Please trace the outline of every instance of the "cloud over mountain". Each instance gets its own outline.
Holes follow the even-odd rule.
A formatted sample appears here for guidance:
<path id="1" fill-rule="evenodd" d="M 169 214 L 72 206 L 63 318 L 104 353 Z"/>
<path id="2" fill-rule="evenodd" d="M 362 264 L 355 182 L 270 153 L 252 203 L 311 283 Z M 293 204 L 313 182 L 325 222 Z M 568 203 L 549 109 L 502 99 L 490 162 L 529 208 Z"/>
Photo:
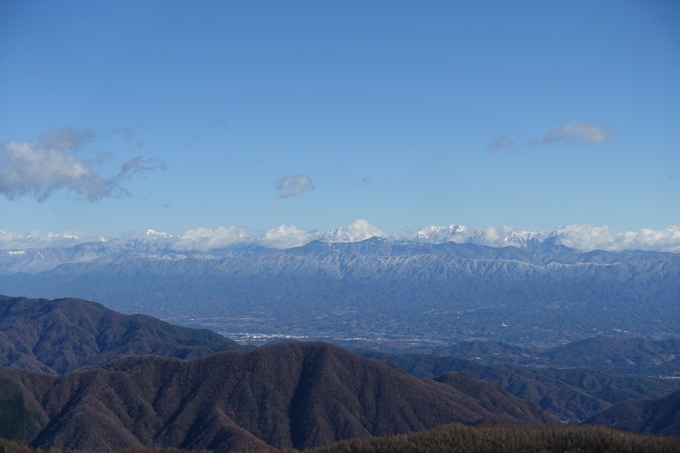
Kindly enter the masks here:
<path id="1" fill-rule="evenodd" d="M 99 242 L 108 239 L 103 236 L 90 236 L 69 232 L 54 233 L 38 231 L 22 231 L 0 230 L 0 250 L 23 250 L 31 248 L 66 247 L 75 245 L 86 242 Z"/>
<path id="2" fill-rule="evenodd" d="M 39 202 L 46 201 L 56 190 L 67 190 L 91 202 L 99 201 L 104 198 L 129 196 L 130 192 L 122 186 L 122 182 L 140 173 L 160 168 L 165 168 L 165 164 L 155 159 L 146 159 L 137 156 L 123 164 L 118 174 L 112 177 L 105 178 L 92 168 L 94 162 L 77 158 L 77 152 L 95 136 L 91 132 L 82 133 L 67 127 L 46 132 L 35 140 L 20 142 L 13 141 L 0 144 L 0 192 L 12 201 L 26 195 L 35 197 Z"/>
<path id="3" fill-rule="evenodd" d="M 126 243 L 139 240 L 156 244 L 158 248 L 180 252 L 194 251 L 201 252 L 238 246 L 256 245 L 276 249 L 284 249 L 301 246 L 315 240 L 330 243 L 357 242 L 378 236 L 390 241 L 412 241 L 436 244 L 449 242 L 468 243 L 493 247 L 512 247 L 525 248 L 530 241 L 541 243 L 550 239 L 556 243 L 582 251 L 601 250 L 613 251 L 638 250 L 680 253 L 680 226 L 670 226 L 662 230 L 642 229 L 638 231 L 614 232 L 607 226 L 597 227 L 589 225 L 571 225 L 548 231 L 532 231 L 518 229 L 510 225 L 480 229 L 474 229 L 461 225 L 438 226 L 430 225 L 417 230 L 407 230 L 389 234 L 364 219 L 359 219 L 342 227 L 324 231 L 303 229 L 297 226 L 283 224 L 265 231 L 258 231 L 236 226 L 224 226 L 217 228 L 195 228 L 176 235 L 150 230 L 140 236 L 130 235 L 108 241 L 117 243 L 124 248 Z M 23 250 L 31 248 L 64 247 L 86 242 L 107 241 L 104 236 L 84 236 L 66 232 L 58 233 L 48 233 L 37 231 L 0 231 L 0 250 Z"/>
<path id="4" fill-rule="evenodd" d="M 374 237 L 386 237 L 390 236 L 374 225 L 363 219 L 359 219 L 343 227 L 326 231 L 320 234 L 318 238 L 325 242 L 355 242 L 365 240 Z"/>

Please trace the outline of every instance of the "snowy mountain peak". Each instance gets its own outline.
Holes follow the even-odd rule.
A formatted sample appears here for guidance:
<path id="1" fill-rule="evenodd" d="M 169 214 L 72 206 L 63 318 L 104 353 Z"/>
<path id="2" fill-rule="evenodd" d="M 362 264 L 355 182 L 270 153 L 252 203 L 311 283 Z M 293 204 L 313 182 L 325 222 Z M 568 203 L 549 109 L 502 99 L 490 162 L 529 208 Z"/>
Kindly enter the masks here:
<path id="1" fill-rule="evenodd" d="M 343 227 L 335 229 L 328 230 L 320 234 L 318 239 L 324 242 L 334 243 L 335 242 L 356 242 L 365 240 L 374 237 L 388 237 L 388 235 L 376 226 L 363 219 L 359 219 Z"/>
<path id="2" fill-rule="evenodd" d="M 148 229 L 144 235 L 144 238 L 149 240 L 170 239 L 172 238 L 172 235 L 168 234 L 168 233 L 156 231 L 152 229 Z"/>
<path id="3" fill-rule="evenodd" d="M 107 243 L 109 248 L 147 250 L 157 253 L 195 252 L 205 253 L 218 249 L 228 249 L 234 247 L 255 246 L 279 249 L 284 249 L 301 246 L 315 240 L 330 243 L 344 243 L 361 241 L 375 237 L 384 238 L 391 241 L 409 241 L 438 244 L 448 242 L 461 244 L 468 243 L 493 247 L 505 247 L 532 248 L 544 244 L 559 245 L 583 251 L 602 250 L 613 251 L 638 250 L 680 253 L 680 226 L 670 226 L 663 230 L 645 229 L 620 233 L 614 232 L 607 226 L 572 225 L 549 231 L 530 231 L 517 229 L 512 225 L 476 229 L 457 224 L 445 226 L 429 225 L 419 229 L 389 234 L 364 219 L 359 219 L 345 226 L 320 232 L 315 229 L 309 230 L 293 225 L 283 224 L 263 232 L 235 226 L 191 229 L 175 236 L 151 229 L 140 235 L 129 235 L 110 240 L 104 237 L 84 236 L 71 233 L 48 233 L 36 231 L 0 231 L 0 250 L 11 251 L 57 247 L 69 247 L 86 243 Z"/>

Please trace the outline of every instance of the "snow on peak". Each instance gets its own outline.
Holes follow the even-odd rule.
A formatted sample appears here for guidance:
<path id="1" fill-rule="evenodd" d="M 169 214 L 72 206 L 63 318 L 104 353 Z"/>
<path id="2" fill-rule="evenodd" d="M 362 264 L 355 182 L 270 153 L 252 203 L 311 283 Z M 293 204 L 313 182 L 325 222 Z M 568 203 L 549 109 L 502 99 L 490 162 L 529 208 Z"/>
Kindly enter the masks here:
<path id="1" fill-rule="evenodd" d="M 294 225 L 283 224 L 263 232 L 235 226 L 191 229 L 175 236 L 150 229 L 141 235 L 127 235 L 109 242 L 119 247 L 150 247 L 149 250 L 164 250 L 184 253 L 188 251 L 203 252 L 235 246 L 255 245 L 279 249 L 285 249 L 304 245 L 315 240 L 327 242 L 358 242 L 374 237 L 386 238 L 393 241 L 412 241 L 435 244 L 448 242 L 467 243 L 497 247 L 511 246 L 524 248 L 530 243 L 541 243 L 550 238 L 555 243 L 583 251 L 600 250 L 614 251 L 639 250 L 680 253 L 680 226 L 670 226 L 662 230 L 644 229 L 619 233 L 613 231 L 607 226 L 596 227 L 589 225 L 570 225 L 550 231 L 535 232 L 518 229 L 510 225 L 476 229 L 457 224 L 446 226 L 429 225 L 419 229 L 389 234 L 364 219 L 359 219 L 345 226 L 320 232 L 316 230 L 307 230 Z M 61 233 L 48 233 L 37 231 L 0 231 L 0 250 L 15 251 L 53 247 L 70 247 L 81 243 L 107 241 L 106 237 L 82 236 L 67 232 Z"/>
<path id="2" fill-rule="evenodd" d="M 402 232 L 395 236 L 397 239 L 431 243 L 443 243 L 447 242 L 464 243 L 471 243 L 496 247 L 512 246 L 519 247 L 525 247 L 528 240 L 535 238 L 541 238 L 546 233 L 537 233 L 521 230 L 517 230 L 512 226 L 506 225 L 500 228 L 496 228 L 492 227 L 479 230 L 475 230 L 462 225 L 453 224 L 448 226 L 441 226 L 429 225 L 414 232 Z"/>
<path id="3" fill-rule="evenodd" d="M 73 246 L 85 242 L 104 241 L 105 237 L 83 237 L 70 232 L 57 233 L 37 231 L 24 231 L 0 230 L 0 250 L 19 250 L 55 247 L 64 247 Z"/>
<path id="4" fill-rule="evenodd" d="M 153 240 L 166 239 L 171 239 L 172 237 L 173 236 L 169 234 L 164 232 L 159 232 L 152 229 L 148 229 L 145 234 L 144 237 L 147 239 Z"/>
<path id="5" fill-rule="evenodd" d="M 319 235 L 319 240 L 330 243 L 337 242 L 355 242 L 365 240 L 374 237 L 388 237 L 388 235 L 376 226 L 363 219 L 359 219 L 343 227 L 338 228 L 325 231 Z"/>

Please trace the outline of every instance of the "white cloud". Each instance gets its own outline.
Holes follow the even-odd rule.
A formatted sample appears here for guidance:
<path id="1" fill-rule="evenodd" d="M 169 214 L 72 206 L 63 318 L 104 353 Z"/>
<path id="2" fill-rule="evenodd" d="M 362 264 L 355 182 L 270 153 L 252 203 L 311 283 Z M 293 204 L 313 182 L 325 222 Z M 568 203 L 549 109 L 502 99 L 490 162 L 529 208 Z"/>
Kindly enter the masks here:
<path id="1" fill-rule="evenodd" d="M 611 251 L 638 250 L 659 251 L 680 253 L 680 226 L 670 226 L 663 230 L 645 229 L 620 233 L 612 232 L 608 226 L 598 227 L 587 225 L 572 225 L 555 230 L 560 242 L 564 245 L 586 251 L 599 249 Z"/>
<path id="2" fill-rule="evenodd" d="M 567 123 L 557 123 L 541 140 L 531 140 L 527 142 L 527 146 L 546 145 L 563 141 L 577 141 L 595 143 L 602 143 L 610 140 L 612 134 L 610 130 L 602 126 L 593 125 L 581 122 L 577 120 L 573 120 Z"/>
<path id="3" fill-rule="evenodd" d="M 110 178 L 104 178 L 92 168 L 93 161 L 76 159 L 76 152 L 94 137 L 91 133 L 82 134 L 70 128 L 66 127 L 47 132 L 36 140 L 21 142 L 8 142 L 0 145 L 0 192 L 12 201 L 25 195 L 31 195 L 41 202 L 48 198 L 54 191 L 63 189 L 74 192 L 92 202 L 109 197 L 122 197 L 131 195 L 121 184 L 122 180 L 127 180 L 138 173 L 166 167 L 163 163 L 154 159 L 133 158 L 123 165 L 118 175 Z"/>
<path id="4" fill-rule="evenodd" d="M 281 225 L 267 231 L 264 235 L 257 238 L 257 242 L 261 245 L 279 249 L 283 249 L 300 246 L 304 245 L 318 238 L 318 232 L 315 230 L 310 231 L 301 229 L 295 225 Z"/>
<path id="5" fill-rule="evenodd" d="M 175 238 L 172 242 L 172 247 L 177 250 L 192 250 L 205 251 L 218 248 L 223 248 L 252 241 L 252 234 L 246 228 L 231 226 L 229 227 L 221 227 L 213 229 L 209 228 L 199 228 L 186 231 Z"/>
<path id="6" fill-rule="evenodd" d="M 279 191 L 279 198 L 283 198 L 298 195 L 307 190 L 314 188 L 311 178 L 304 175 L 295 175 L 279 178 L 275 184 L 276 189 Z"/>
<path id="7" fill-rule="evenodd" d="M 239 245 L 257 245 L 279 249 L 301 246 L 315 240 L 332 243 L 361 241 L 376 236 L 395 241 L 410 240 L 427 243 L 469 243 L 494 247 L 512 246 L 522 248 L 530 241 L 542 242 L 552 237 L 557 243 L 582 251 L 603 250 L 610 251 L 641 250 L 680 253 L 680 226 L 670 226 L 662 230 L 645 229 L 620 233 L 614 232 L 607 226 L 597 227 L 589 225 L 572 225 L 549 231 L 534 231 L 521 230 L 509 225 L 497 228 L 473 229 L 460 225 L 440 226 L 430 225 L 415 231 L 403 231 L 393 234 L 388 234 L 365 220 L 360 219 L 346 226 L 321 232 L 317 230 L 306 230 L 294 225 L 281 225 L 264 232 L 253 231 L 246 228 L 233 226 L 214 228 L 199 228 L 188 230 L 176 236 L 148 229 L 144 235 L 128 235 L 108 241 L 123 249 L 140 241 L 153 244 L 158 250 L 193 251 L 202 252 Z M 107 241 L 105 237 L 85 236 L 68 232 L 48 233 L 37 231 L 0 231 L 0 250 L 23 250 L 31 248 L 66 247 L 86 242 Z"/>

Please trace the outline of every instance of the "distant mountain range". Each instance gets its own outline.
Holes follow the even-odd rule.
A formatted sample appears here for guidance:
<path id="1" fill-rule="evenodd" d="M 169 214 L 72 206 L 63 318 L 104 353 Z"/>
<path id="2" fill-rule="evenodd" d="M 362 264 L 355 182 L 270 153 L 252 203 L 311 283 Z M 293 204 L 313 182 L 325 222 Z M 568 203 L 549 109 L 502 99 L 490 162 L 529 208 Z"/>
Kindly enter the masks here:
<path id="1" fill-rule="evenodd" d="M 155 236 L 130 242 L 85 243 L 72 247 L 0 252 L 0 293 L 50 298 L 71 296 L 99 300 L 108 307 L 124 312 L 142 312 L 185 325 L 209 327 L 239 340 L 257 342 L 276 337 L 311 338 L 366 341 L 373 348 L 392 341 L 441 347 L 461 340 L 480 339 L 528 345 L 555 345 L 599 335 L 628 337 L 669 338 L 680 332 L 680 254 L 634 251 L 618 252 L 581 252 L 559 244 L 555 237 L 525 240 L 517 246 L 497 247 L 455 242 L 431 243 L 414 240 L 396 241 L 376 238 L 346 243 L 311 242 L 303 246 L 281 250 L 250 244 L 204 250 L 177 249 Z"/>

